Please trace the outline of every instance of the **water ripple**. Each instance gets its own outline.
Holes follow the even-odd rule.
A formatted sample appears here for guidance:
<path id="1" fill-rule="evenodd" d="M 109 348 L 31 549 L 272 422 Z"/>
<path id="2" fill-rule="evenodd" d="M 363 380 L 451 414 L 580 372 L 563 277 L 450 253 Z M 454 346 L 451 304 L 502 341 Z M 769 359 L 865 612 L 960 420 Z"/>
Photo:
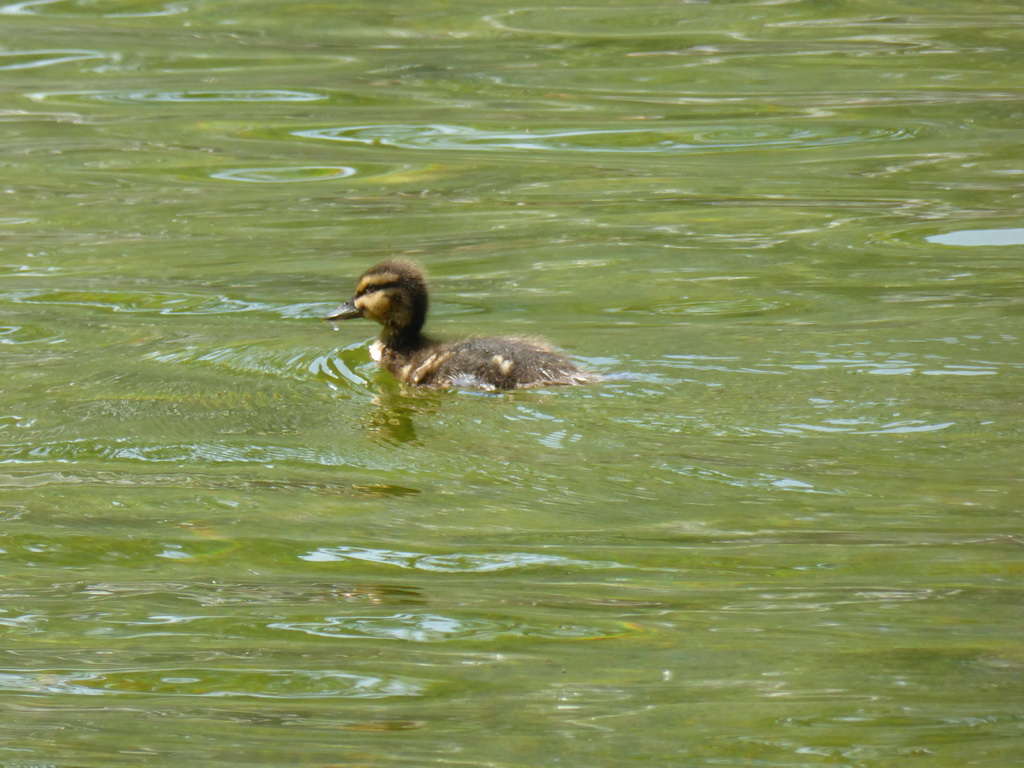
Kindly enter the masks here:
<path id="1" fill-rule="evenodd" d="M 635 40 L 647 37 L 677 37 L 690 25 L 700 23 L 702 18 L 714 13 L 714 3 L 705 9 L 695 4 L 657 6 L 625 4 L 621 7 L 565 7 L 560 5 L 548 7 L 517 8 L 485 17 L 486 21 L 494 27 L 506 32 L 615 38 Z M 751 6 L 796 4 L 800 0 L 753 0 L 742 3 L 729 3 L 730 8 Z M 735 19 L 743 18 L 740 11 L 732 10 Z"/>
<path id="2" fill-rule="evenodd" d="M 311 92 L 267 89 L 260 90 L 167 91 L 149 90 L 127 91 L 63 91 L 35 92 L 26 95 L 33 100 L 39 102 L 49 99 L 62 98 L 84 99 L 107 102 L 134 103 L 198 103 L 221 102 L 299 102 L 325 100 L 329 96 Z"/>
<path id="3" fill-rule="evenodd" d="M 215 464 L 273 464 L 281 462 L 295 462 L 334 467 L 339 466 L 357 466 L 357 459 L 340 452 L 272 445 L 216 443 L 164 443 L 136 444 L 123 437 L 110 440 L 83 438 L 66 441 L 0 444 L 0 464 L 29 464 L 55 462 L 71 464 L 96 460 L 108 460 L 175 464 L 197 462 Z"/>
<path id="4" fill-rule="evenodd" d="M 163 4 L 151 10 L 141 10 L 137 7 L 144 4 L 136 0 L 130 3 L 118 2 L 109 2 L 104 4 L 114 8 L 106 12 L 101 11 L 103 3 L 92 2 L 84 3 L 72 0 L 24 0 L 23 2 L 11 3 L 0 7 L 0 15 L 37 15 L 70 16 L 94 15 L 103 18 L 139 18 L 178 15 L 188 11 L 188 6 L 181 3 L 171 3 Z M 101 6 L 99 14 L 93 10 L 93 6 Z"/>
<path id="5" fill-rule="evenodd" d="M 256 302 L 248 302 L 220 296 L 205 296 L 194 294 L 163 292 L 126 292 L 98 290 L 94 291 L 20 292 L 0 294 L 0 298 L 14 303 L 93 307 L 121 313 L 154 313 L 164 315 L 203 315 L 253 311 L 267 309 L 266 305 Z"/>
<path id="6" fill-rule="evenodd" d="M 239 181 L 253 183 L 289 183 L 330 180 L 344 178 L 355 175 L 358 169 L 348 166 L 284 166 L 282 167 L 236 168 L 210 174 L 211 178 L 230 181 Z"/>
<path id="7" fill-rule="evenodd" d="M 8 671 L 0 674 L 0 691 L 66 694 L 91 696 L 117 694 L 210 697 L 242 697 L 284 699 L 359 698 L 382 698 L 423 695 L 427 686 L 422 682 L 405 678 L 362 675 L 333 671 L 266 670 L 241 671 L 234 669 L 148 669 L 99 672 Z"/>
<path id="8" fill-rule="evenodd" d="M 104 59 L 108 56 L 98 51 L 80 50 L 33 50 L 29 51 L 17 51 L 0 53 L 0 71 L 36 68 L 77 61 Z"/>
<path id="9" fill-rule="evenodd" d="M 896 421 L 878 424 L 866 419 L 837 418 L 827 419 L 820 423 L 785 423 L 774 429 L 765 429 L 764 432 L 770 434 L 841 433 L 867 435 L 906 434 L 940 431 L 955 426 L 955 422 L 944 422 L 932 423 L 917 419 Z"/>
<path id="10" fill-rule="evenodd" d="M 873 356 L 864 354 L 838 355 L 830 353 L 813 353 L 814 363 L 804 363 L 787 366 L 796 370 L 809 370 L 830 368 L 834 367 L 868 374 L 885 376 L 921 374 L 931 376 L 990 376 L 998 374 L 1000 367 L 1015 368 L 1013 364 L 976 360 L 967 360 L 960 362 L 948 362 L 934 355 L 920 361 L 912 355 Z"/>
<path id="11" fill-rule="evenodd" d="M 479 638 L 483 636 L 492 637 L 502 633 L 506 628 L 504 624 L 495 620 L 458 618 L 433 614 L 415 614 L 404 613 L 388 616 L 347 616 L 329 617 L 317 622 L 271 623 L 270 628 L 304 632 L 311 635 L 334 638 L 369 638 L 402 640 L 414 642 L 441 642 L 456 639 Z"/>
<path id="12" fill-rule="evenodd" d="M 772 147 L 816 147 L 905 138 L 914 134 L 905 128 L 849 126 L 837 132 L 828 132 L 812 127 L 795 127 L 758 121 L 749 125 L 660 126 L 656 127 L 504 131 L 488 131 L 465 126 L 438 124 L 425 125 L 391 124 L 352 126 L 296 131 L 292 135 L 373 146 L 387 146 L 407 149 L 452 150 L 515 150 L 599 153 L 659 154 L 733 150 Z"/>
<path id="13" fill-rule="evenodd" d="M 45 343 L 50 344 L 62 341 L 63 337 L 38 327 L 32 326 L 0 326 L 0 344 L 16 345 Z"/>
<path id="14" fill-rule="evenodd" d="M 270 624 L 271 628 L 301 632 L 320 637 L 356 639 L 367 638 L 425 643 L 444 642 L 455 640 L 487 640 L 512 637 L 526 637 L 563 640 L 597 639 L 620 636 L 637 632 L 636 628 L 619 624 L 604 629 L 562 622 L 549 626 L 524 625 L 514 620 L 505 620 L 474 618 L 470 619 L 427 613 L 398 613 L 385 616 L 346 616 L 328 617 L 316 622 L 281 622 Z"/>
<path id="15" fill-rule="evenodd" d="M 710 316 L 743 317 L 760 315 L 793 309 L 788 303 L 756 297 L 743 297 L 745 298 L 696 300 L 658 303 L 650 303 L 644 306 L 635 306 L 631 305 L 604 309 L 606 313 L 648 315 L 685 316 Z"/>
<path id="16" fill-rule="evenodd" d="M 326 356 L 296 349 L 289 344 L 280 349 L 272 349 L 265 343 L 257 344 L 215 348 L 206 348 L 192 345 L 170 352 L 154 352 L 143 355 L 143 359 L 162 363 L 214 365 L 238 372 L 276 375 L 307 380 L 310 374 L 324 373 L 327 362 Z"/>
<path id="17" fill-rule="evenodd" d="M 453 573 L 482 573 L 534 567 L 616 568 L 624 568 L 628 566 L 608 561 L 586 561 L 557 556 L 526 552 L 496 553 L 481 554 L 465 553 L 440 555 L 346 546 L 320 548 L 300 557 L 304 560 L 314 562 L 337 562 L 351 560 L 374 562 L 409 569 Z"/>

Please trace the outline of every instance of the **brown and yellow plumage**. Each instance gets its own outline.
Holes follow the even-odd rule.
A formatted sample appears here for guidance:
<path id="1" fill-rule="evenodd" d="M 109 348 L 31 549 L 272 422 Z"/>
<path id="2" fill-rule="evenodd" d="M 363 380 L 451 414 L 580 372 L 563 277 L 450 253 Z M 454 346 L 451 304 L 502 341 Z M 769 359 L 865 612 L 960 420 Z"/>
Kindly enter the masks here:
<path id="1" fill-rule="evenodd" d="M 422 268 L 411 262 L 397 259 L 382 262 L 370 268 L 359 279 L 354 297 L 325 318 L 336 321 L 359 317 L 375 320 L 383 326 L 380 337 L 370 348 L 371 357 L 400 380 L 412 386 L 430 388 L 464 387 L 491 390 L 504 390 L 551 385 L 570 385 L 596 381 L 598 377 L 579 368 L 544 340 L 518 337 L 474 337 L 447 342 L 433 341 L 422 334 L 429 303 L 427 284 Z"/>

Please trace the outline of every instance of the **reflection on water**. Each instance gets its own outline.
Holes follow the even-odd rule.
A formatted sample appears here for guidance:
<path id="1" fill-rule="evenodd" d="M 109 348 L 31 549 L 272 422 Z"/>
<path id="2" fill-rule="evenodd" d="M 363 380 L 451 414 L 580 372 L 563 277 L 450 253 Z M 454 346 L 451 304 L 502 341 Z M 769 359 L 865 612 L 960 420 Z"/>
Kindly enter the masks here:
<path id="1" fill-rule="evenodd" d="M 1014 765 L 1019 761 L 1022 670 L 1012 623 L 1019 612 L 1021 302 L 1019 9 L 1005 3 L 832 4 L 786 0 L 519 7 L 130 0 L 29 0 L 0 6 L 10 44 L 0 53 L 4 242 L 0 257 L 0 523 L 0 698 L 3 766 L 404 766 L 438 761 L 490 768 L 549 765 L 900 766 Z M 446 334 L 543 335 L 607 377 L 599 386 L 504 393 L 405 390 L 369 359 L 369 328 L 331 331 L 320 319 L 365 267 L 393 255 L 423 261 L 437 287 L 431 324 Z"/>
<path id="2" fill-rule="evenodd" d="M 394 391 L 386 391 L 374 399 L 375 408 L 362 418 L 369 432 L 388 442 L 399 443 L 408 443 L 418 440 L 415 425 L 415 417 L 420 408 L 414 408 L 403 404 L 402 398 L 398 397 Z"/>
<path id="3" fill-rule="evenodd" d="M 963 246 L 991 246 L 1024 245 L 1024 229 L 997 229 L 963 230 L 927 237 L 927 241 L 944 245 Z"/>

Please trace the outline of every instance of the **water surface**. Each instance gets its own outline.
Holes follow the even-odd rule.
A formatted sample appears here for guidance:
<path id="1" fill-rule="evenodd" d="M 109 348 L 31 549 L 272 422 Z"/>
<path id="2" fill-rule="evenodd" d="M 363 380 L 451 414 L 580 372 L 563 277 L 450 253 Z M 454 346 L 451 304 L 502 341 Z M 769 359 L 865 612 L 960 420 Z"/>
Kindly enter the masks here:
<path id="1" fill-rule="evenodd" d="M 0 118 L 4 122 L 0 324 L 0 558 L 0 766 L 33 766 L 623 766 L 1004 766 L 1022 762 L 1021 495 L 1022 278 L 1020 125 L 1024 15 L 1015 3 L 758 2 L 496 6 L 32 0 L 0 6 Z M 504 394 L 404 391 L 369 361 L 370 323 L 350 322 L 333 331 L 320 321 L 371 263 L 395 254 L 423 262 L 434 279 L 432 326 L 440 335 L 485 332 L 545 335 L 608 380 L 595 386 Z"/>

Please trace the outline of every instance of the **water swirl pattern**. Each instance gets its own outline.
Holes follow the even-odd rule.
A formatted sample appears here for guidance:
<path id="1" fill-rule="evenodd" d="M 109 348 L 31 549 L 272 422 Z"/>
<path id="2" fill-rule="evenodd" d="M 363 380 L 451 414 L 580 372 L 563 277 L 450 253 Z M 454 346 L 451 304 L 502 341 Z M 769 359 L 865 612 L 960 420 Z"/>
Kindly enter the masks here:
<path id="1" fill-rule="evenodd" d="M 823 146 L 910 138 L 912 134 L 903 130 L 874 128 L 858 134 L 856 127 L 848 134 L 826 135 L 809 128 L 762 124 L 745 128 L 721 125 L 710 125 L 695 129 L 691 126 L 675 128 L 670 127 L 506 132 L 478 130 L 470 127 L 438 124 L 425 126 L 405 125 L 377 125 L 305 130 L 295 132 L 298 136 L 367 145 L 381 145 L 407 149 L 438 151 L 480 151 L 509 150 L 599 153 L 649 153 L 661 155 L 692 152 Z"/>

